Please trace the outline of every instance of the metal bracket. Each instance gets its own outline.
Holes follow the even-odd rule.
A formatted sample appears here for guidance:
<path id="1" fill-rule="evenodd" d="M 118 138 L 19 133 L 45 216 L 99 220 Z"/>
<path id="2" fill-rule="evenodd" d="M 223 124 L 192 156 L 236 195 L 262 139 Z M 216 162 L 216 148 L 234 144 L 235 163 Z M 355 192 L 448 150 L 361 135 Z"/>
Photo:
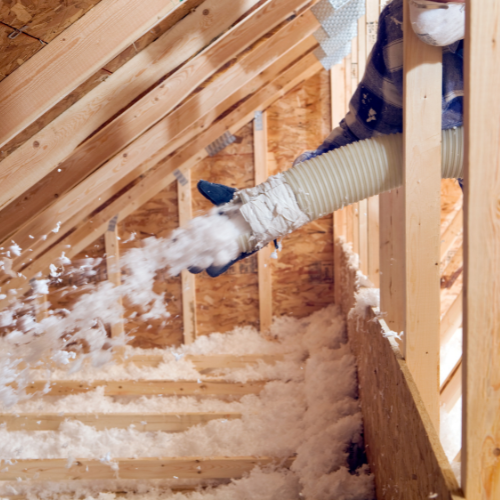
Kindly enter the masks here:
<path id="1" fill-rule="evenodd" d="M 174 176 L 181 185 L 182 186 L 184 186 L 189 183 L 187 179 L 179 169 L 176 169 L 173 173 Z"/>
<path id="2" fill-rule="evenodd" d="M 115 231 L 118 220 L 118 215 L 117 215 L 111 219 L 108 225 L 108 231 Z"/>
<path id="3" fill-rule="evenodd" d="M 236 141 L 236 137 L 227 130 L 225 133 L 205 148 L 209 156 L 212 157 L 229 145 Z"/>
<path id="4" fill-rule="evenodd" d="M 254 116 L 254 126 L 256 131 L 262 131 L 263 129 L 263 112 L 261 111 L 255 111 Z"/>
<path id="5" fill-rule="evenodd" d="M 26 25 L 20 28 L 21 29 L 13 28 L 15 30 L 8 35 L 8 39 L 14 40 L 15 39 L 29 26 Z"/>

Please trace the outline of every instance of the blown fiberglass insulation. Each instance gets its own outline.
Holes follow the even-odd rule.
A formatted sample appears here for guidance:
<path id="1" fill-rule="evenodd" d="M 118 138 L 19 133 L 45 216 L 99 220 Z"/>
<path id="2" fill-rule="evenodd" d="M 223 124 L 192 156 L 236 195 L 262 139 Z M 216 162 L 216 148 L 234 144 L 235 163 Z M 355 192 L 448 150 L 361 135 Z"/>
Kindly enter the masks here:
<path id="1" fill-rule="evenodd" d="M 131 249 L 123 255 L 120 262 L 122 269 L 122 284 L 117 287 L 106 281 L 94 286 L 87 286 L 88 292 L 78 298 L 70 309 L 62 309 L 50 312 L 48 317 L 37 323 L 32 312 L 26 312 L 26 300 L 16 298 L 16 290 L 7 291 L 11 302 L 9 308 L 0 312 L 0 327 L 7 329 L 7 334 L 0 338 L 0 404 L 8 406 L 26 398 L 25 387 L 34 379 L 40 376 L 39 370 L 31 370 L 43 361 L 52 360 L 51 366 L 58 366 L 70 372 L 78 371 L 88 360 L 95 366 L 102 366 L 112 359 L 112 348 L 125 345 L 129 339 L 123 333 L 120 337 L 108 338 L 105 325 L 112 325 L 120 321 L 123 311 L 118 299 L 123 298 L 132 306 L 139 306 L 142 310 L 141 319 L 146 322 L 151 319 L 163 318 L 167 320 L 169 316 L 163 296 L 152 291 L 157 271 L 167 268 L 170 275 L 176 275 L 182 270 L 192 265 L 204 267 L 233 259 L 239 253 L 237 240 L 240 230 L 234 221 L 214 209 L 206 215 L 192 220 L 187 226 L 177 229 L 167 238 L 147 238 L 141 247 Z M 71 262 L 64 254 L 51 267 L 51 279 L 56 280 Z M 34 280 L 32 288 L 35 296 L 48 294 L 48 279 Z M 82 348 L 76 357 L 74 352 L 68 352 L 67 345 L 76 343 L 85 344 L 85 353 Z M 190 371 L 189 365 L 184 365 L 184 371 L 178 370 L 178 377 L 186 377 Z M 91 274 L 93 265 L 90 258 L 83 266 Z M 2 257 L 1 264 L 5 269 L 7 258 Z"/>
<path id="2" fill-rule="evenodd" d="M 271 332 L 276 341 L 263 341 L 258 332 L 249 328 L 239 329 L 229 334 L 200 338 L 193 345 L 169 351 L 179 355 L 179 351 L 198 353 L 284 353 L 290 369 L 273 371 L 273 381 L 268 382 L 260 395 L 246 395 L 238 401 L 222 401 L 211 398 L 179 397 L 124 399 L 104 397 L 101 389 L 92 393 L 55 398 L 48 402 L 33 399 L 16 405 L 11 409 L 16 413 L 34 411 L 67 412 L 86 408 L 87 412 L 108 411 L 239 411 L 243 418 L 235 420 L 215 420 L 180 433 L 140 432 L 134 428 L 99 431 L 75 421 L 66 421 L 58 431 L 12 432 L 0 428 L 0 459 L 11 460 L 26 458 L 65 458 L 70 463 L 77 458 L 99 458 L 113 467 L 113 459 L 120 457 L 171 456 L 271 456 L 281 460 L 298 453 L 290 472 L 278 467 L 253 471 L 249 476 L 213 490 L 191 493 L 164 493 L 160 496 L 159 490 L 172 486 L 172 481 L 156 482 L 126 481 L 79 483 L 79 494 L 90 499 L 93 493 L 119 487 L 144 491 L 155 488 L 149 495 L 167 499 L 279 499 L 305 498 L 366 500 L 373 497 L 373 479 L 364 465 L 353 475 L 347 468 L 348 449 L 353 443 L 361 444 L 362 422 L 357 394 L 355 361 L 347 343 L 345 321 L 334 305 L 303 319 L 282 318 L 275 321 Z M 45 484 L 10 482 L 0 486 L 0 494 L 31 494 L 38 498 L 74 488 L 71 483 Z M 114 499 L 114 494 L 100 495 L 98 499 Z M 162 374 L 171 378 L 168 371 Z"/>

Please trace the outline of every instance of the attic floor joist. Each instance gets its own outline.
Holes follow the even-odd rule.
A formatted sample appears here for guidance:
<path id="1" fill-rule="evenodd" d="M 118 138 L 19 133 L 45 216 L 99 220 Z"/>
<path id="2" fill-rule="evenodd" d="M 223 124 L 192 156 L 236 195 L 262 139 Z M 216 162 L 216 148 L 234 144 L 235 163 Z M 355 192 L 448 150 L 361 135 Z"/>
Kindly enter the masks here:
<path id="1" fill-rule="evenodd" d="M 4 144 L 24 128 L 29 125 L 62 98 L 79 85 L 145 32 L 159 22 L 182 2 L 178 0 L 152 0 L 140 5 L 134 0 L 103 0 L 85 15 L 0 83 L 0 112 L 2 119 L 0 126 L 0 145 Z M 5 193 L 0 196 L 1 204 L 9 199 L 9 194 Z"/>
<path id="2" fill-rule="evenodd" d="M 228 129 L 234 132 L 253 118 L 253 112 L 257 109 L 264 109 L 299 83 L 308 78 L 320 70 L 321 66 L 314 56 L 308 55 L 302 59 L 270 84 L 259 91 L 253 96 L 182 149 L 163 165 L 154 170 L 130 191 L 126 193 L 105 209 L 70 235 L 62 239 L 57 246 L 46 252 L 43 256 L 23 270 L 23 274 L 29 279 L 39 272 L 44 272 L 53 261 L 59 256 L 62 248 L 66 251 L 67 255 L 74 256 L 89 243 L 102 234 L 100 226 L 106 220 L 105 224 L 118 212 L 120 220 L 133 211 L 164 187 L 173 181 L 173 171 L 180 167 L 189 168 L 206 155 L 202 150 Z M 13 279 L 8 286 L 26 291 L 28 287 L 26 279 L 21 277 Z M 154 158 L 151 167 L 162 158 Z M 133 175 L 141 175 L 137 171 Z M 109 218 L 108 213 L 114 214 Z M 7 305 L 5 300 L 2 305 Z M 108 191 L 110 197 L 113 194 Z"/>
<path id="3" fill-rule="evenodd" d="M 239 478 L 257 466 L 263 467 L 274 463 L 279 464 L 278 460 L 267 457 L 186 457 L 184 458 L 119 458 L 108 463 L 104 463 L 100 460 L 76 459 L 69 468 L 67 459 L 18 460 L 2 469 L 0 473 L 0 481 L 16 480 L 19 476 L 22 480 L 33 479 L 41 481 L 116 479 L 120 478 L 129 479 L 162 479 L 175 477 L 181 479 L 224 479 Z M 294 462 L 292 457 L 279 465 L 288 467 Z"/>
<path id="4" fill-rule="evenodd" d="M 69 173 L 67 189 L 93 171 L 116 154 L 171 111 L 194 90 L 221 67 L 299 9 L 308 4 L 308 0 L 270 0 L 246 18 L 164 81 L 159 83 L 143 97 L 92 136 L 67 158 L 78 144 L 108 118 L 113 115 L 111 106 L 106 106 L 105 115 L 90 119 L 84 113 L 83 120 L 86 125 L 84 134 L 78 133 L 78 141 L 70 139 L 80 127 L 72 121 L 82 122 L 82 113 L 74 114 L 70 109 L 65 113 L 71 118 L 69 136 L 60 137 L 62 126 L 49 130 L 48 141 L 34 140 L 22 147 L 0 163 L 0 179 L 4 187 L 4 196 L 0 198 L 0 206 L 4 206 L 35 184 L 56 167 Z M 257 0 L 239 0 L 245 2 L 245 10 L 236 10 L 233 5 L 221 9 L 214 18 L 230 19 L 218 27 L 221 33 L 253 5 Z M 182 133 L 182 119 L 185 115 L 177 109 L 174 117 L 177 122 L 175 129 Z M 195 109 L 208 103 L 201 101 L 199 95 L 190 101 Z M 177 65 L 184 59 L 176 54 L 183 54 L 183 49 L 173 45 Z M 238 87 L 234 79 L 230 89 L 221 89 L 228 95 Z M 61 149 L 61 141 L 67 140 L 72 145 Z M 196 51 L 192 43 L 188 55 L 193 55 Z M 114 107 L 122 105 L 119 99 L 114 102 Z M 251 54 L 243 59 L 248 62 L 252 61 Z M 106 93 L 106 101 L 115 97 Z M 98 93 L 105 87 L 101 86 L 93 92 Z M 250 69 L 243 62 L 242 69 Z M 48 161 L 45 153 L 49 149 Z M 54 132 L 58 136 L 55 142 Z M 166 133 L 173 133 L 169 128 Z"/>
<path id="5" fill-rule="evenodd" d="M 44 381 L 37 381 L 29 384 L 26 389 L 27 394 L 39 394 L 43 392 L 51 396 L 63 396 L 74 394 L 85 393 L 103 386 L 105 396 L 133 396 L 152 395 L 175 396 L 183 395 L 206 396 L 240 396 L 260 393 L 266 382 L 257 381 L 244 383 L 236 383 L 220 381 L 203 380 L 197 381 L 140 380 L 102 381 L 98 380 L 90 382 L 80 381 L 61 380 L 51 382 L 49 391 L 44 390 L 48 382 Z"/>
<path id="6" fill-rule="evenodd" d="M 66 413 L 62 414 L 37 412 L 39 413 L 5 414 L 0 414 L 0 425 L 5 424 L 8 431 L 57 431 L 62 423 L 66 421 L 77 421 L 100 430 L 115 428 L 125 429 L 133 425 L 139 432 L 182 432 L 195 425 L 203 424 L 213 420 L 229 420 L 241 418 L 241 414 L 234 412 L 166 413 L 153 413 L 149 412 L 137 413 Z"/>

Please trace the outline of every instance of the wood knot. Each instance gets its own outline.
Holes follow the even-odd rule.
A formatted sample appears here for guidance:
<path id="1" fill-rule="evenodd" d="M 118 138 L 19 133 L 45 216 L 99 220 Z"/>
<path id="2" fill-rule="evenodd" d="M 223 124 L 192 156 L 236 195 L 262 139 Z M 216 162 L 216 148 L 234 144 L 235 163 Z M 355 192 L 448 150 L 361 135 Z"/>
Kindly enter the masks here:
<path id="1" fill-rule="evenodd" d="M 207 15 L 211 12 L 207 9 L 204 9 L 202 13 L 205 17 Z"/>
<path id="2" fill-rule="evenodd" d="M 493 454 L 495 457 L 499 457 L 500 455 L 500 448 L 496 448 L 493 450 Z"/>
<path id="3" fill-rule="evenodd" d="M 33 147 L 38 148 L 40 145 L 39 141 L 34 141 L 33 143 Z"/>

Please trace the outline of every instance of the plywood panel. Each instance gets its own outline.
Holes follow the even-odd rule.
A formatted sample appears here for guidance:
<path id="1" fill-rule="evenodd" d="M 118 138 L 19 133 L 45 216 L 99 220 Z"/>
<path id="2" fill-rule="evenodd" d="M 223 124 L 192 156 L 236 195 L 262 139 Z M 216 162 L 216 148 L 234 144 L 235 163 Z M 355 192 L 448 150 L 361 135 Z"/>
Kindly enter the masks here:
<path id="1" fill-rule="evenodd" d="M 384 321 L 379 321 L 373 309 L 368 309 L 363 317 L 351 316 L 348 322 L 348 332 L 350 343 L 357 360 L 360 396 L 364 425 L 364 437 L 369 465 L 375 476 L 376 496 L 379 500 L 395 500 L 435 498 L 450 500 L 461 498 L 457 482 L 442 448 L 437 434 L 413 379 L 393 337 L 388 338 L 389 329 Z M 340 242 L 336 242 L 341 260 L 340 280 L 342 284 L 341 307 L 346 314 L 355 303 L 355 293 L 360 290 L 356 280 L 357 268 L 352 265 L 352 253 Z"/>
<path id="2" fill-rule="evenodd" d="M 330 215 L 303 227 L 283 239 L 283 250 L 278 255 L 278 260 L 273 262 L 273 314 L 278 316 L 285 314 L 302 317 L 333 302 L 333 219 Z M 321 71 L 274 104 L 268 111 L 268 132 L 270 157 L 269 172 L 272 175 L 290 168 L 294 159 L 304 151 L 317 148 L 331 130 L 331 120 L 329 76 L 326 71 Z"/>
<path id="3" fill-rule="evenodd" d="M 203 273 L 198 276 L 196 282 L 198 335 L 209 334 L 215 331 L 222 332 L 231 331 L 235 326 L 246 325 L 258 326 L 259 314 L 257 260 L 255 255 L 245 260 L 239 262 L 226 273 L 214 279 Z M 197 182 L 202 179 L 223 184 L 240 189 L 254 186 L 253 133 L 253 127 L 250 123 L 235 134 L 237 138 L 236 142 L 230 145 L 213 157 L 208 157 L 191 170 L 193 190 L 193 216 L 200 215 L 211 208 L 212 204 L 199 193 L 196 186 Z"/>
<path id="4" fill-rule="evenodd" d="M 4 23 L 16 28 L 26 27 L 24 31 L 29 34 L 46 42 L 50 42 L 54 38 L 90 10 L 94 5 L 98 4 L 101 0 L 66 0 L 62 2 L 59 0 L 21 0 L 4 0 L 0 6 L 0 17 Z"/>
<path id="5" fill-rule="evenodd" d="M 0 82 L 19 67 L 36 53 L 43 48 L 43 44 L 38 40 L 23 34 L 18 35 L 13 41 L 7 37 L 13 32 L 13 29 L 0 24 Z"/>
<path id="6" fill-rule="evenodd" d="M 158 319 L 149 320 L 146 326 L 143 320 L 136 318 L 130 319 L 129 316 L 136 310 L 124 301 L 125 311 L 125 332 L 135 336 L 131 344 L 141 348 L 162 347 L 172 345 L 180 345 L 183 341 L 182 318 L 182 285 L 180 276 L 170 277 L 164 272 L 159 271 L 155 280 L 154 291 L 158 293 L 164 293 L 168 311 L 172 316 L 166 320 Z M 129 216 L 119 224 L 119 232 L 121 239 L 121 253 L 125 254 L 127 249 L 139 246 L 142 240 L 151 236 L 166 237 L 179 225 L 177 186 L 174 182 Z M 130 238 L 135 238 L 131 241 L 127 242 Z"/>

